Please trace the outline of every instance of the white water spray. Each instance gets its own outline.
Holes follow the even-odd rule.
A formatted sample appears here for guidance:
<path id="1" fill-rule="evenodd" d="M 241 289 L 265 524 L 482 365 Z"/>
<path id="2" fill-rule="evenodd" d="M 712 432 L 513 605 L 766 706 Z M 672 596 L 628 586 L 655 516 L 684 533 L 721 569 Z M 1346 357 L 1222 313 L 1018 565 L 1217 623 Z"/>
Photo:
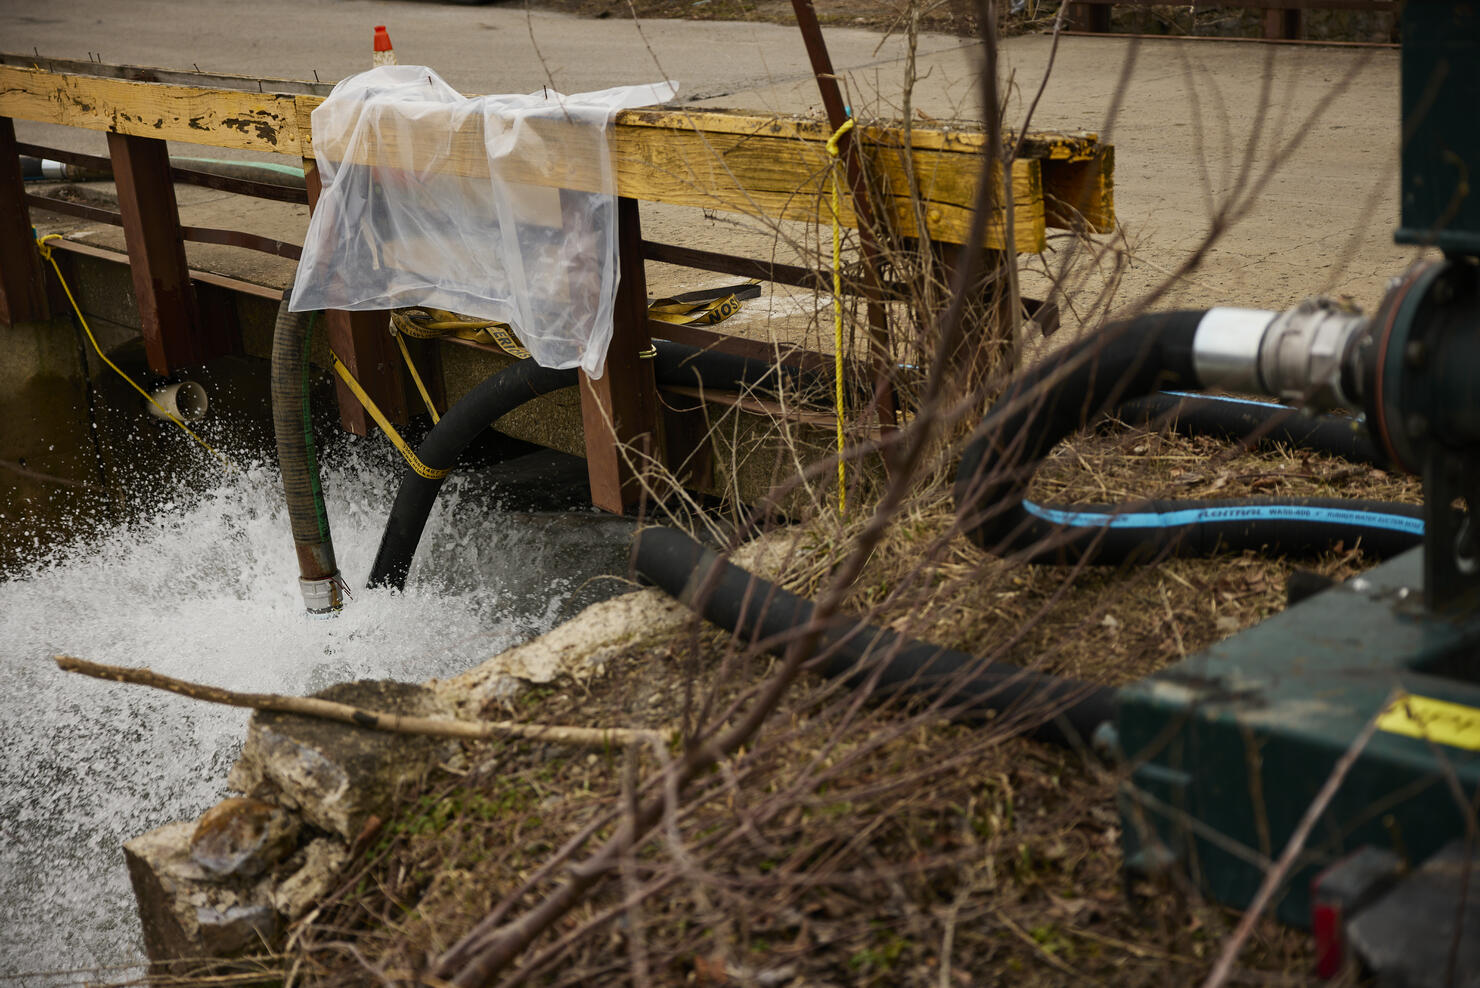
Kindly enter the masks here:
<path id="1" fill-rule="evenodd" d="M 346 679 L 387 678 L 414 682 L 458 672 L 552 625 L 579 581 L 621 565 L 626 556 L 610 520 L 590 529 L 493 510 L 484 484 L 451 480 L 431 520 L 406 593 L 353 589 L 354 599 L 335 621 L 306 620 L 298 591 L 296 566 L 277 469 L 258 465 L 236 472 L 188 502 L 159 504 L 147 517 L 85 545 L 75 545 L 0 583 L 0 975 L 70 970 L 122 980 L 142 957 L 137 917 L 123 862 L 121 842 L 172 820 L 191 819 L 225 795 L 224 779 L 245 734 L 246 711 L 61 673 L 50 657 L 63 653 L 247 691 L 306 693 Z M 338 558 L 351 588 L 363 587 L 390 503 L 397 465 L 347 446 L 325 458 L 325 488 Z M 49 983 L 81 982 L 82 973 L 45 979 Z"/>

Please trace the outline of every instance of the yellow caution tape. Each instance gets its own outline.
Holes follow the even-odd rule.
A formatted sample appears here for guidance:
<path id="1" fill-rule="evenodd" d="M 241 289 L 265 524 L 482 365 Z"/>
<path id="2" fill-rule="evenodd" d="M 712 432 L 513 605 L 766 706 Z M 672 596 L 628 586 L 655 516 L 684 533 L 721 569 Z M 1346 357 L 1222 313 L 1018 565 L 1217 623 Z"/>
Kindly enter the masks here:
<path id="1" fill-rule="evenodd" d="M 687 302 L 668 300 L 659 300 L 649 305 L 648 314 L 651 320 L 680 325 L 711 325 L 724 321 L 740 311 L 742 303 L 735 295 L 731 294 L 719 298 L 698 302 Z"/>
<path id="2" fill-rule="evenodd" d="M 374 402 L 337 355 L 331 351 L 334 370 L 359 401 L 410 466 L 417 474 L 429 480 L 439 480 L 450 474 L 450 469 L 434 469 L 423 463 Z"/>
<path id="3" fill-rule="evenodd" d="M 65 239 L 59 234 L 51 234 L 36 241 L 38 250 L 42 257 L 51 264 L 81 326 L 99 358 L 165 416 L 220 461 L 227 470 L 231 470 L 235 467 L 227 457 L 215 449 L 187 426 L 175 415 L 158 403 L 148 391 L 136 383 L 103 352 L 66 281 L 49 245 L 49 241 Z"/>
<path id="4" fill-rule="evenodd" d="M 1428 740 L 1441 744 L 1469 750 L 1480 750 L 1480 709 L 1460 704 L 1422 696 L 1405 694 L 1398 697 L 1378 716 L 1376 724 L 1378 729 L 1390 733 Z"/>
<path id="5" fill-rule="evenodd" d="M 451 336 L 467 341 L 496 346 L 514 359 L 527 359 L 530 352 L 520 343 L 511 326 L 503 322 L 469 318 L 450 311 L 426 307 L 410 307 L 391 311 L 393 333 L 419 339 L 435 339 Z M 656 299 L 648 305 L 649 319 L 673 325 L 704 326 L 723 322 L 742 310 L 741 292 L 727 291 L 723 295 L 711 298 L 678 297 Z M 759 283 L 752 281 L 738 287 L 743 290 Z"/>
<path id="6" fill-rule="evenodd" d="M 403 334 L 395 332 L 393 323 L 393 333 L 408 370 L 422 398 L 434 425 L 440 421 L 440 416 L 411 356 L 410 352 L 405 342 Z"/>

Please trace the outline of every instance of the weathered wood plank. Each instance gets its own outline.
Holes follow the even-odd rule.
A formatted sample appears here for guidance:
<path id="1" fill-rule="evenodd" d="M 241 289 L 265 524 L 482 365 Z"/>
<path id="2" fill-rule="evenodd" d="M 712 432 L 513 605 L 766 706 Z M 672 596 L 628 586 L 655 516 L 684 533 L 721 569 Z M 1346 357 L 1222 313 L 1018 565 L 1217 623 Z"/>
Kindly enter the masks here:
<path id="1" fill-rule="evenodd" d="M 1054 169 L 1045 171 L 1043 195 L 1046 224 L 1051 227 L 1100 233 L 1111 232 L 1115 226 L 1114 191 L 1114 146 L 1102 144 L 1094 155 L 1079 160 L 1059 162 Z"/>
<path id="2" fill-rule="evenodd" d="M 829 132 L 821 122 L 714 111 L 639 110 L 618 115 L 612 138 L 618 192 L 627 197 L 736 212 L 774 219 L 827 220 L 826 203 L 816 194 L 825 190 L 829 164 L 824 145 Z M 310 116 L 319 96 L 257 93 L 50 72 L 0 64 L 0 115 L 107 131 L 241 149 L 313 156 Z M 899 234 L 960 243 L 966 237 L 985 135 L 964 130 L 913 128 L 908 135 L 921 193 L 927 201 L 925 231 L 916 228 L 914 208 L 907 202 L 902 131 L 868 127 L 861 142 L 874 177 L 889 197 L 888 211 Z M 1041 195 L 1062 165 L 1092 159 L 1101 147 L 1093 135 L 1032 135 L 1023 140 L 1025 159 L 1013 163 L 1016 250 L 1042 250 L 1045 224 Z M 579 189 L 596 187 L 597 176 L 583 156 L 552 154 L 547 167 L 517 178 L 536 184 Z M 478 175 L 487 168 L 480 127 L 473 121 L 452 140 L 451 174 Z M 567 123 L 542 121 L 535 125 L 550 147 L 560 148 Z M 1000 214 L 992 221 L 985 246 L 1004 249 L 1005 222 Z M 851 209 L 845 205 L 843 223 L 855 224 Z M 1114 209 L 1108 198 L 1101 212 Z"/>
<path id="3" fill-rule="evenodd" d="M 319 100 L 315 97 L 249 93 L 223 89 L 150 83 L 5 66 L 0 68 L 0 114 L 16 118 L 128 135 L 243 149 L 298 154 L 300 149 L 297 99 Z"/>

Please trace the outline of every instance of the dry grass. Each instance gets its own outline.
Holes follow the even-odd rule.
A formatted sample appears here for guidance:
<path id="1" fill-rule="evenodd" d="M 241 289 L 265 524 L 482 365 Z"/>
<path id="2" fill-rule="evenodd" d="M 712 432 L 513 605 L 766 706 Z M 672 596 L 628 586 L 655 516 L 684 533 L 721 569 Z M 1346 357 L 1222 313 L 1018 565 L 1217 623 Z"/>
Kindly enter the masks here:
<path id="1" fill-rule="evenodd" d="M 1115 984 L 1185 984 L 1204 974 L 1234 915 L 1176 889 L 1123 888 L 1114 772 L 1064 751 L 946 722 L 905 704 L 867 705 L 824 681 L 804 681 L 791 691 L 756 744 L 701 781 L 623 870 L 537 942 L 550 962 L 531 974 L 540 983 L 767 985 L 1062 984 L 1072 979 Z M 938 484 L 922 489 L 876 549 L 850 597 L 850 609 L 932 641 L 1112 684 L 1138 678 L 1280 610 L 1291 561 L 1249 555 L 1167 562 L 1131 571 L 1010 566 L 989 559 L 952 532 L 953 512 Z M 548 745 L 513 742 L 469 747 L 399 808 L 344 888 L 297 937 L 300 976 L 311 983 L 364 983 L 365 966 L 333 944 L 346 941 L 396 982 L 447 948 L 560 845 L 629 799 L 631 781 L 656 767 L 648 758 L 633 777 L 619 752 L 587 755 Z M 1281 450 L 1232 456 L 1223 445 L 1133 429 L 1085 436 L 1059 449 L 1038 485 L 1057 498 L 1116 498 L 1184 489 L 1191 495 L 1375 493 L 1412 501 L 1414 484 L 1328 458 Z M 528 691 L 486 715 L 636 727 L 677 723 L 695 694 L 721 709 L 767 675 L 772 659 L 742 653 L 727 636 L 697 627 L 690 638 L 614 662 L 599 678 Z M 1271 923 L 1261 926 L 1235 983 L 1303 983 L 1310 964 L 1306 938 Z M 826 578 L 837 528 L 821 515 L 795 542 L 787 585 L 810 593 Z M 1341 547 L 1303 566 L 1338 578 L 1367 564 L 1356 547 Z"/>

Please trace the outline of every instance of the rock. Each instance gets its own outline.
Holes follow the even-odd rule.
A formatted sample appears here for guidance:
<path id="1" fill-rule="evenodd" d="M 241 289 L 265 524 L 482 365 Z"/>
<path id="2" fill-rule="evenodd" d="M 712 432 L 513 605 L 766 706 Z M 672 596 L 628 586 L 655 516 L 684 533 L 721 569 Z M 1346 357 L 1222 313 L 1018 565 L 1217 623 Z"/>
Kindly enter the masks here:
<path id="1" fill-rule="evenodd" d="M 237 797 L 227 799 L 208 810 L 199 819 L 190 841 L 190 858 L 208 873 L 222 878 L 233 876 L 249 877 L 259 875 L 291 853 L 296 845 L 299 828 L 298 819 L 280 807 L 258 800 Z"/>
<path id="2" fill-rule="evenodd" d="M 280 883 L 272 893 L 272 901 L 278 912 L 291 922 L 300 918 L 330 891 L 349 855 L 347 846 L 332 838 L 320 838 L 311 842 L 303 852 L 303 863 L 294 873 Z"/>
<path id="3" fill-rule="evenodd" d="M 279 930 L 279 916 L 271 904 L 233 905 L 220 909 L 213 907 L 199 907 L 196 912 L 200 943 L 206 957 L 229 958 L 270 946 L 276 938 Z"/>
<path id="4" fill-rule="evenodd" d="M 431 763 L 456 751 L 457 743 L 437 738 L 381 732 L 333 721 L 258 710 L 252 717 L 242 753 L 227 779 L 234 790 L 299 811 L 306 822 L 351 841 L 359 834 L 372 814 L 384 813 L 399 788 L 419 778 Z M 392 681 L 365 681 L 335 685 L 314 695 L 321 698 L 380 712 L 426 717 L 448 717 L 447 708 L 425 687 Z"/>
<path id="5" fill-rule="evenodd" d="M 190 845 L 195 824 L 175 821 L 124 843 L 125 859 L 138 906 L 146 952 L 151 960 L 159 963 L 226 957 L 269 944 L 279 931 L 278 918 L 268 897 L 265 883 L 247 887 L 220 885 L 191 858 Z"/>
<path id="6" fill-rule="evenodd" d="M 512 695 L 511 680 L 545 684 L 565 675 L 582 680 L 599 671 L 605 663 L 626 652 L 674 634 L 695 618 L 692 611 L 660 590 L 646 588 L 591 605 L 575 617 L 544 634 L 493 657 L 473 669 L 449 679 L 431 684 L 453 708 L 476 718 L 489 701 Z M 750 541 L 733 553 L 732 562 L 773 580 L 805 554 L 799 534 L 789 530 L 778 530 Z"/>

